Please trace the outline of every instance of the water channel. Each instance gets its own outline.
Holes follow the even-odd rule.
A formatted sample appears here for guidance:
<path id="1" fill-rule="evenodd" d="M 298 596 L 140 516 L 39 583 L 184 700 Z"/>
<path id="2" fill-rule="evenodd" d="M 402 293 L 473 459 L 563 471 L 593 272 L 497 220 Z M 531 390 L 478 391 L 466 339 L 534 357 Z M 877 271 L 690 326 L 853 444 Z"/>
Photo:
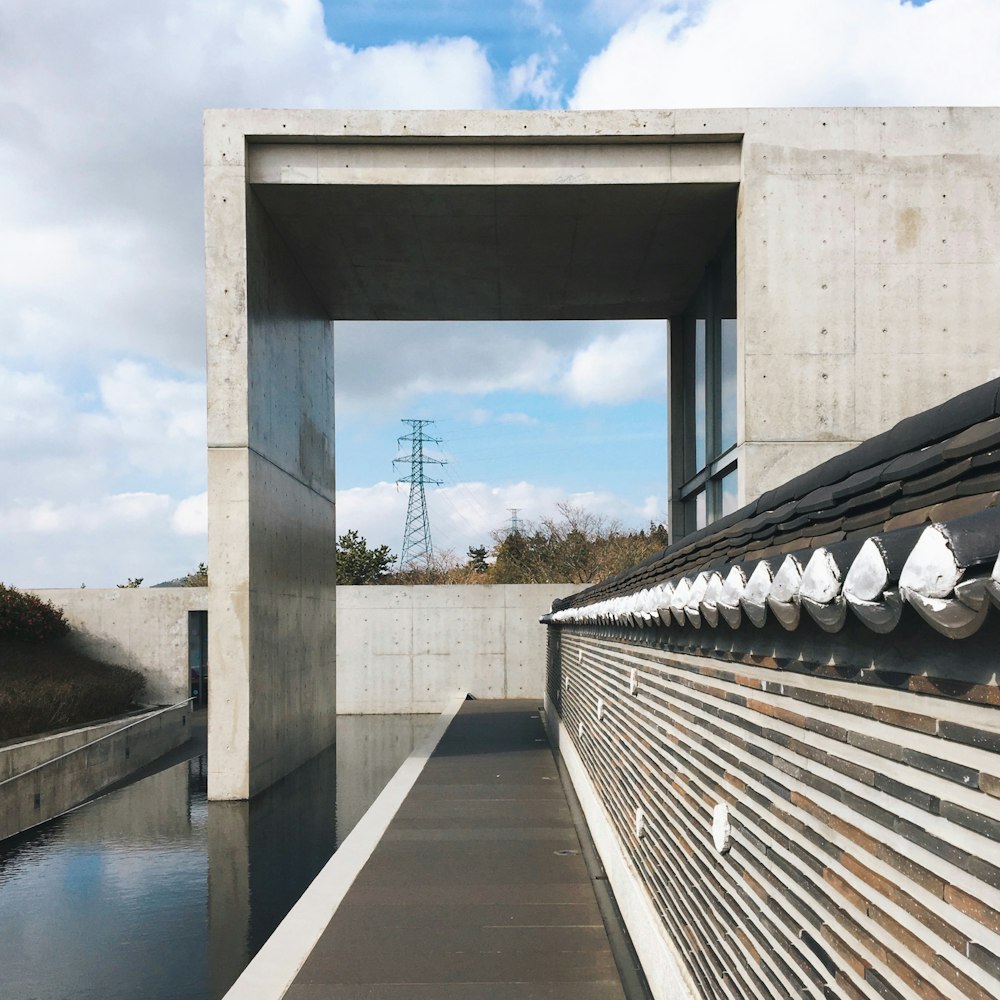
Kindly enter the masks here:
<path id="1" fill-rule="evenodd" d="M 207 760 L 203 753 L 147 776 L 21 836 L 0 843 L 0 996 L 5 1000 L 215 1000 L 222 996 L 380 792 L 397 768 L 432 729 L 437 716 L 343 716 L 338 719 L 337 747 L 327 750 L 251 802 L 207 802 Z"/>

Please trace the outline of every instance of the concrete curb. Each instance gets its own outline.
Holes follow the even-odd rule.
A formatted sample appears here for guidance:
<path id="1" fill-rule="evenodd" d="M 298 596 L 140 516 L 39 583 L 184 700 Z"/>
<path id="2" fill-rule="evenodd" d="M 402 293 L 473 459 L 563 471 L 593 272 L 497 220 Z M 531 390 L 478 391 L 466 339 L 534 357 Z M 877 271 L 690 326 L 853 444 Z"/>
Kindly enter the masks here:
<path id="1" fill-rule="evenodd" d="M 434 729 L 425 740 L 403 763 L 372 805 L 226 994 L 223 1000 L 279 1000 L 286 992 L 410 791 L 439 742 L 466 699 L 464 695 L 456 696 L 442 713 Z"/>

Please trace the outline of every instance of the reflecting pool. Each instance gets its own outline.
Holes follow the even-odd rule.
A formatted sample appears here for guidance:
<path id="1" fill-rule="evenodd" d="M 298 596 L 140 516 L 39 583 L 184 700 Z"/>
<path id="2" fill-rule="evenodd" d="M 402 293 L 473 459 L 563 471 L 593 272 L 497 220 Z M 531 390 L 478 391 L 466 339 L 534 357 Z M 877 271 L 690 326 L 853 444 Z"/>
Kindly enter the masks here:
<path id="1" fill-rule="evenodd" d="M 345 716 L 338 719 L 338 743 L 250 802 L 208 803 L 206 756 L 196 756 L 106 795 L 69 814 L 0 845 L 0 997 L 9 1000 L 123 1000 L 141 997 L 151 1000 L 214 1000 L 222 996 L 370 805 L 404 759 L 433 727 L 436 716 Z"/>

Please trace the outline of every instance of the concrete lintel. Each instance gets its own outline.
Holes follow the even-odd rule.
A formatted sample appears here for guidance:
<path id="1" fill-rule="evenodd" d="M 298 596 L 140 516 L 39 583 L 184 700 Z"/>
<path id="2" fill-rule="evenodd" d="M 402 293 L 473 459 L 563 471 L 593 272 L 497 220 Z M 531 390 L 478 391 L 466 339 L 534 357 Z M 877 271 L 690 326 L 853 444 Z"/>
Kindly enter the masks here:
<path id="1" fill-rule="evenodd" d="M 741 168 L 741 148 L 739 142 L 701 142 L 678 145 L 665 141 L 640 145 L 608 141 L 554 145 L 537 142 L 517 145 L 458 142 L 441 145 L 381 145 L 355 142 L 334 145 L 296 142 L 254 144 L 248 149 L 247 180 L 253 184 L 325 184 L 348 185 L 389 184 L 429 184 L 452 185 L 739 183 Z"/>
<path id="2" fill-rule="evenodd" d="M 242 152 L 243 143 L 282 141 L 330 143 L 363 141 L 377 143 L 463 142 L 512 143 L 543 141 L 547 144 L 570 142 L 601 142 L 613 138 L 623 142 L 660 142 L 669 137 L 672 142 L 736 142 L 742 137 L 748 112 L 742 109 L 610 111 L 522 111 L 518 110 L 420 111 L 383 111 L 314 109 L 210 109 L 204 113 L 206 148 L 213 147 L 218 154 L 205 163 L 233 163 Z"/>

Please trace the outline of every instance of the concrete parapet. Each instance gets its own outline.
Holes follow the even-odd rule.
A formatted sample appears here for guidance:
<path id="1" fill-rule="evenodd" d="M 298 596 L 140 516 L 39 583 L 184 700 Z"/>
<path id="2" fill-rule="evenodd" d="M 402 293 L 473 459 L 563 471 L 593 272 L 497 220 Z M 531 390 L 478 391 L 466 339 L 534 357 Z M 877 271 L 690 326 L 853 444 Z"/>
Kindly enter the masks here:
<path id="1" fill-rule="evenodd" d="M 129 720 L 118 717 L 110 720 L 53 734 L 48 734 L 0 748 L 0 782 L 23 773 L 59 756 L 70 752 L 121 729 Z M 139 719 L 140 712 L 133 717 Z"/>
<path id="2" fill-rule="evenodd" d="M 115 730 L 68 751 L 64 749 L 67 737 L 76 734 L 60 734 L 46 740 L 32 741 L 32 750 L 21 751 L 21 745 L 10 748 L 5 753 L 23 753 L 22 761 L 45 755 L 48 742 L 51 752 L 44 761 L 0 782 L 0 840 L 36 826 L 73 808 L 101 790 L 151 762 L 190 739 L 190 707 L 187 701 L 133 719 L 119 720 Z"/>

